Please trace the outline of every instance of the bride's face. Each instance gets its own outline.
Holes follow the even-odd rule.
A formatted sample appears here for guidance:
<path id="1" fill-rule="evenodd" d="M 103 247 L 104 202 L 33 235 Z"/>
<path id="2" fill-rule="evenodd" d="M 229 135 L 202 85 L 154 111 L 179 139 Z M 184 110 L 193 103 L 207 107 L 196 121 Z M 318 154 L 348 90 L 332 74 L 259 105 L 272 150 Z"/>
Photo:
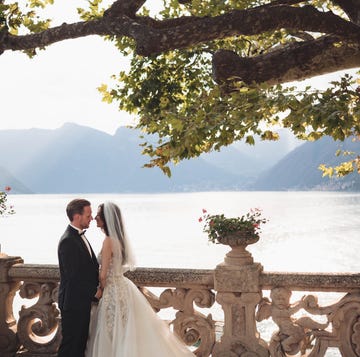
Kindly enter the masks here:
<path id="1" fill-rule="evenodd" d="M 97 216 L 96 214 L 95 218 L 97 225 L 97 227 L 102 228 L 104 227 L 104 223 L 102 219 L 101 220 L 100 212 L 101 208 L 99 208 L 97 212 Z"/>

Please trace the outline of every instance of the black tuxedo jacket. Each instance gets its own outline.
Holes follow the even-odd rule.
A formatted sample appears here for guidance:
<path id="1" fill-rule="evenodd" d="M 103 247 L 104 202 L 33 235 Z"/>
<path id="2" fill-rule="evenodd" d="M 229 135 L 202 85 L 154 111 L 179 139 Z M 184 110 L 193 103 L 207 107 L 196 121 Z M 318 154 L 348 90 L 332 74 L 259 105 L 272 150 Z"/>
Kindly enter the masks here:
<path id="1" fill-rule="evenodd" d="M 96 292 L 99 281 L 99 266 L 95 255 L 91 247 L 92 258 L 83 240 L 79 235 L 78 231 L 69 225 L 60 239 L 58 247 L 58 255 L 60 274 L 59 301 L 59 307 L 61 311 L 72 310 L 81 310 L 89 307 Z"/>

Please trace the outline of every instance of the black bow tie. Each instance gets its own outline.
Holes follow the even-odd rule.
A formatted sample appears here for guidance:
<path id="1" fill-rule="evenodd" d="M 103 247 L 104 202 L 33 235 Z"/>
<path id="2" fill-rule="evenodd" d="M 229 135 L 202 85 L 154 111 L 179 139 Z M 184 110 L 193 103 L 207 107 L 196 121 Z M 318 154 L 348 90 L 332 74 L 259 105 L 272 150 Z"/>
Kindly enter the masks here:
<path id="1" fill-rule="evenodd" d="M 85 234 L 86 230 L 82 230 L 84 231 L 79 232 L 80 237 L 81 236 Z"/>

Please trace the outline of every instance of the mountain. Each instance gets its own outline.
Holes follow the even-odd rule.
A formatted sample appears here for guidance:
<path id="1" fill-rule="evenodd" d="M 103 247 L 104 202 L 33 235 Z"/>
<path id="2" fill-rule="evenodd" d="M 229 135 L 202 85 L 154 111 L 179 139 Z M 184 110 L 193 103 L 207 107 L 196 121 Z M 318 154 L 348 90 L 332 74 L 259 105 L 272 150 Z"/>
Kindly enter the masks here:
<path id="1" fill-rule="evenodd" d="M 260 176 L 251 187 L 251 189 L 258 190 L 360 190 L 360 175 L 356 173 L 351 174 L 343 178 L 334 178 L 322 177 L 322 172 L 318 168 L 320 164 L 325 164 L 329 166 L 336 166 L 341 162 L 351 159 L 347 156 L 336 156 L 336 150 L 350 151 L 360 153 L 360 141 L 353 141 L 350 137 L 343 142 L 335 141 L 329 137 L 324 137 L 316 142 L 306 142 L 289 153 L 275 165 Z"/>
<path id="2" fill-rule="evenodd" d="M 281 129 L 277 131 L 280 137 L 279 141 L 263 141 L 257 136 L 254 137 L 255 141 L 255 145 L 249 145 L 242 141 L 237 142 L 230 146 L 222 148 L 220 153 L 214 152 L 207 154 L 203 154 L 201 157 L 215 166 L 233 174 L 240 175 L 247 177 L 249 185 L 255 179 L 264 171 L 270 168 L 297 146 L 299 146 L 302 142 L 294 137 L 287 129 Z"/>
<path id="3" fill-rule="evenodd" d="M 11 193 L 31 193 L 33 192 L 22 183 L 18 180 L 8 171 L 4 168 L 0 166 L 0 182 L 3 186 L 4 187 L 0 186 L 0 191 L 4 191 L 6 185 L 11 187 Z"/>
<path id="4" fill-rule="evenodd" d="M 183 161 L 176 165 L 171 165 L 172 177 L 168 178 L 157 168 L 147 169 L 142 166 L 150 160 L 141 154 L 139 131 L 121 127 L 112 135 L 87 127 L 68 123 L 55 130 L 36 129 L 0 131 L 0 151 L 5 154 L 0 156 L 0 166 L 8 170 L 8 178 L 0 178 L 0 183 L 5 182 L 20 192 L 51 193 L 97 193 L 172 192 L 224 190 L 310 190 L 314 189 L 335 190 L 360 190 L 359 175 L 355 174 L 342 179 L 323 178 L 318 166 L 322 163 L 334 165 L 345 159 L 334 155 L 340 144 L 329 138 L 324 138 L 316 142 L 307 142 L 301 145 L 286 131 L 281 131 L 279 142 L 263 142 L 257 139 L 255 147 L 239 143 L 224 148 L 220 151 L 204 154 L 197 158 Z M 360 152 L 360 143 L 347 140 L 341 144 L 343 150 Z M 154 137 L 146 137 L 147 142 L 155 141 Z"/>
<path id="5" fill-rule="evenodd" d="M 234 145 L 235 148 L 252 159 L 254 165 L 254 160 L 258 166 L 257 169 L 259 171 L 264 171 L 270 168 L 276 162 L 280 161 L 285 155 L 293 150 L 305 142 L 298 139 L 287 129 L 280 129 L 276 130 L 279 136 L 279 140 L 275 141 L 271 141 L 261 140 L 258 136 L 254 136 L 255 141 L 255 145 L 249 145 L 242 141 L 236 142 Z"/>
<path id="6" fill-rule="evenodd" d="M 0 131 L 0 149 L 7 154 L 0 157 L 0 164 L 10 171 L 36 193 L 90 193 L 121 192 L 166 192 L 204 190 L 237 190 L 244 189 L 249 181 L 249 177 L 256 177 L 257 173 L 252 169 L 256 160 L 248 160 L 248 164 L 241 164 L 241 153 L 236 148 L 228 148 L 223 151 L 206 155 L 206 160 L 202 157 L 190 160 L 186 160 L 172 167 L 172 177 L 168 178 L 157 168 L 149 169 L 141 167 L 148 161 L 148 157 L 141 155 L 139 132 L 123 127 L 119 128 L 113 136 L 91 128 L 68 123 L 56 130 L 35 129 L 23 130 L 10 130 Z M 229 162 L 232 166 L 232 170 L 227 170 L 212 162 Z"/>

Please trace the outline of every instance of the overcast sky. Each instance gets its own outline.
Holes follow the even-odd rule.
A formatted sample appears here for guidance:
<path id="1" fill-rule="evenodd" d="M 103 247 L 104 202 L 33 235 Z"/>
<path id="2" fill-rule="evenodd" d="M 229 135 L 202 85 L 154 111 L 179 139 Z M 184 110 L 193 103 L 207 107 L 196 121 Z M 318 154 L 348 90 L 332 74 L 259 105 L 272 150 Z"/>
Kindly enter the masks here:
<path id="1" fill-rule="evenodd" d="M 101 101 L 101 96 L 97 89 L 102 83 L 109 83 L 111 75 L 127 68 L 127 62 L 114 47 L 111 43 L 106 42 L 96 35 L 85 38 L 65 41 L 51 45 L 44 51 L 39 51 L 38 55 L 31 59 L 19 52 L 6 52 L 0 56 L 0 100 L 1 108 L 0 129 L 45 128 L 53 129 L 61 126 L 66 122 L 73 122 L 98 129 L 108 133 L 113 134 L 119 126 L 130 123 L 132 119 L 127 113 L 119 112 L 116 103 L 110 105 Z M 48 16 L 57 18 L 54 24 L 77 21 L 76 7 L 86 3 L 84 0 L 56 1 L 57 7 L 50 8 Z M 322 85 L 329 80 L 323 77 L 316 81 Z M 339 77 L 336 73 L 331 79 Z"/>
<path id="2" fill-rule="evenodd" d="M 96 88 L 103 83 L 109 83 L 111 74 L 116 74 L 127 67 L 127 62 L 111 43 L 107 42 L 96 36 L 90 36 L 85 38 L 60 42 L 50 46 L 44 51 L 39 51 L 37 56 L 30 60 L 25 54 L 17 52 L 6 52 L 0 56 L 0 92 L 1 110 L 0 129 L 27 128 L 35 127 L 44 128 L 58 128 L 65 122 L 75 122 L 82 125 L 90 126 L 112 134 L 121 124 L 130 122 L 130 117 L 125 113 L 119 113 L 116 104 L 110 105 L 101 101 L 101 95 Z M 58 1 L 62 5 L 51 9 L 51 14 L 56 13 L 60 22 L 72 22 L 77 20 L 75 1 Z M 79 6 L 83 1 L 76 1 Z"/>

